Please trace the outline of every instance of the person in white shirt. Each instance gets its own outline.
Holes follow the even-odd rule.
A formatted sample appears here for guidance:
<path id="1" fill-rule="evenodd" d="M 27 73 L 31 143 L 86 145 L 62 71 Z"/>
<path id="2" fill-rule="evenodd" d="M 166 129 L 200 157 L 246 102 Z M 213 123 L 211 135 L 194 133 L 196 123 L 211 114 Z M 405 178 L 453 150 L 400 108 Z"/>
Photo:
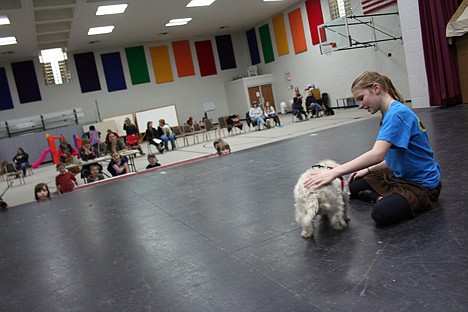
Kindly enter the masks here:
<path id="1" fill-rule="evenodd" d="M 261 126 L 266 127 L 265 122 L 266 118 L 263 113 L 262 109 L 259 107 L 257 103 L 253 103 L 251 108 L 249 112 L 249 116 L 254 124 L 255 123 L 256 123 L 259 131 L 261 130 Z"/>
<path id="2" fill-rule="evenodd" d="M 277 115 L 275 110 L 273 106 L 271 106 L 269 102 L 266 102 L 265 105 L 265 115 L 267 118 L 271 118 L 273 119 L 275 123 L 275 127 L 283 128 L 282 127 L 284 126 L 282 126 L 278 115 Z"/>

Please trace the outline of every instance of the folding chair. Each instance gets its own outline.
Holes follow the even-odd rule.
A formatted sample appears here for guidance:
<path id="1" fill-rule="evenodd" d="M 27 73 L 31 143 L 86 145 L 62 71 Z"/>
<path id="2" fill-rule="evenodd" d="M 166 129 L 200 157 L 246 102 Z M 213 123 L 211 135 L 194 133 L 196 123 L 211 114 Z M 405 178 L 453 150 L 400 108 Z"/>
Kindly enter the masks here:
<path id="1" fill-rule="evenodd" d="M 130 135 L 126 136 L 126 141 L 127 149 L 129 150 L 134 149 L 138 149 L 139 151 L 139 137 L 135 134 Z"/>
<path id="2" fill-rule="evenodd" d="M 219 117 L 218 120 L 218 127 L 219 137 L 221 137 L 221 132 L 223 132 L 224 133 L 224 137 L 226 137 L 226 133 L 224 131 L 224 129 L 232 130 L 232 127 L 228 125 L 224 117 Z M 228 132 L 230 132 L 229 130 Z"/>
<path id="3" fill-rule="evenodd" d="M 207 142 L 208 140 L 208 134 L 206 128 L 202 128 L 199 123 L 195 122 L 194 121 L 193 127 L 193 131 L 195 134 L 199 134 L 199 133 L 203 134 L 203 138 L 205 142 L 205 137 Z"/>
<path id="4" fill-rule="evenodd" d="M 214 130 L 215 134 L 215 140 L 217 137 L 218 127 L 214 126 L 212 122 L 209 118 L 204 118 L 203 121 L 205 125 L 205 128 L 210 139 L 211 141 L 211 136 L 209 134 L 210 131 Z"/>
<path id="5" fill-rule="evenodd" d="M 6 174 L 6 178 L 7 184 L 8 186 L 12 186 L 14 179 L 19 179 L 21 185 L 22 184 L 26 184 L 23 174 L 22 170 L 17 170 L 15 164 L 8 162 L 4 165 L 4 170 Z"/>
<path id="6" fill-rule="evenodd" d="M 191 136 L 193 137 L 193 144 L 196 144 L 196 141 L 199 145 L 199 140 L 198 138 L 191 127 L 189 125 L 185 124 L 186 125 L 182 126 L 182 129 L 186 137 Z"/>
<path id="7" fill-rule="evenodd" d="M 183 139 L 184 145 L 185 146 L 189 145 L 188 144 L 188 140 L 185 134 L 182 130 L 180 126 L 173 126 L 172 129 L 174 135 L 176 139 L 181 138 Z M 176 141 L 177 143 L 177 140 Z"/>

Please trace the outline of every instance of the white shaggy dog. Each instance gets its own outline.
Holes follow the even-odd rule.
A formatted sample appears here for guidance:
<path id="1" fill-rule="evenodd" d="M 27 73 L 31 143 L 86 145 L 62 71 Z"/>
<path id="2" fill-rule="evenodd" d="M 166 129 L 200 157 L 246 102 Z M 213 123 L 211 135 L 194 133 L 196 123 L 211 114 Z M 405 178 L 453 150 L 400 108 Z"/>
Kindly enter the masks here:
<path id="1" fill-rule="evenodd" d="M 343 178 L 336 178 L 329 184 L 320 188 L 305 188 L 304 183 L 312 174 L 324 170 L 328 170 L 339 165 L 331 160 L 323 160 L 311 168 L 301 175 L 294 189 L 295 207 L 295 219 L 302 227 L 301 237 L 308 238 L 314 236 L 314 229 L 313 218 L 317 215 L 328 216 L 332 227 L 337 230 L 342 230 L 347 226 L 346 221 L 349 220 L 346 212 L 349 198 L 349 190 L 347 181 Z"/>

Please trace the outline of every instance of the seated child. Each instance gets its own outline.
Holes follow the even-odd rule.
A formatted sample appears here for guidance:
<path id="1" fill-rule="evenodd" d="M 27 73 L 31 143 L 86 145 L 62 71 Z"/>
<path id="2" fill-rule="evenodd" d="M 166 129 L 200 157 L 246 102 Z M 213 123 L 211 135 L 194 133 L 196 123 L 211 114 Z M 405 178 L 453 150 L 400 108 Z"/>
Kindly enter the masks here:
<path id="1" fill-rule="evenodd" d="M 67 171 L 64 164 L 60 162 L 56 166 L 58 172 L 59 170 L 59 174 L 56 178 L 56 182 L 57 190 L 59 194 L 62 194 L 73 191 L 75 185 L 78 186 L 78 183 L 75 177 L 72 173 Z"/>
<path id="2" fill-rule="evenodd" d="M 218 139 L 214 141 L 214 147 L 217 151 L 217 154 L 221 156 L 230 154 L 232 152 L 228 143 L 221 139 Z"/>
<path id="3" fill-rule="evenodd" d="M 96 164 L 92 165 L 91 165 L 89 170 L 89 174 L 87 178 L 87 182 L 90 183 L 102 180 L 104 179 L 104 175 L 102 174 L 100 165 Z"/>
<path id="4" fill-rule="evenodd" d="M 50 199 L 50 192 L 47 184 L 45 183 L 40 183 L 36 185 L 34 189 L 35 197 L 37 201 L 44 201 Z"/>
<path id="5" fill-rule="evenodd" d="M 148 169 L 160 166 L 162 165 L 158 163 L 158 160 L 154 154 L 149 154 L 148 156 L 148 160 L 149 164 L 147 165 L 146 169 Z"/>
<path id="6" fill-rule="evenodd" d="M 119 153 L 115 151 L 110 154 L 112 158 L 107 168 L 110 173 L 114 176 L 124 175 L 125 174 L 130 173 L 129 167 L 128 164 L 128 159 L 125 157 L 121 157 Z"/>

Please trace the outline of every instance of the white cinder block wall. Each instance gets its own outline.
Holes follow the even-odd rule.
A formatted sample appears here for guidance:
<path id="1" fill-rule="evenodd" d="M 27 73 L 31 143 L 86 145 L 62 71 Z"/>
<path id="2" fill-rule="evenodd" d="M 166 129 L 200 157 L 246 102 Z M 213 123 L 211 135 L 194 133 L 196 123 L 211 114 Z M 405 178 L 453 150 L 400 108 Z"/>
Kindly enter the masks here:
<path id="1" fill-rule="evenodd" d="M 417 108 L 430 107 L 429 99 L 426 70 L 424 58 L 419 11 L 418 0 L 407 0 L 403 1 L 398 1 L 398 6 L 400 17 L 402 33 L 403 37 L 410 92 L 411 103 L 413 108 Z"/>

